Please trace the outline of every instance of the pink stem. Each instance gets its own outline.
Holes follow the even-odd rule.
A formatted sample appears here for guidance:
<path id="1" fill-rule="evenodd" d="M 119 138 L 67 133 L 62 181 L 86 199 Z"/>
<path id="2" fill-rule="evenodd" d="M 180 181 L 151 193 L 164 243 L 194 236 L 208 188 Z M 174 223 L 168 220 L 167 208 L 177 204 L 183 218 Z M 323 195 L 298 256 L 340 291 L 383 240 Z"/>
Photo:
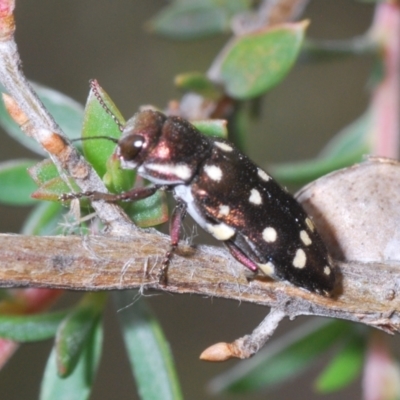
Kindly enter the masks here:
<path id="1" fill-rule="evenodd" d="M 400 114 L 400 1 L 390 1 L 377 5 L 373 24 L 370 33 L 371 37 L 381 48 L 380 61 L 382 65 L 382 77 L 373 90 L 370 108 L 372 119 L 373 154 L 386 157 L 399 158 Z M 372 332 L 364 368 L 363 387 L 363 400 L 381 400 L 398 397 L 400 388 L 399 371 L 392 359 L 386 339 L 381 332 Z"/>
<path id="2" fill-rule="evenodd" d="M 375 87 L 372 96 L 371 102 L 373 143 L 373 152 L 375 155 L 393 158 L 399 158 L 399 144 L 400 126 L 399 122 L 400 100 L 400 81 L 399 77 L 400 73 L 400 4 L 397 0 L 392 2 L 378 4 L 376 10 L 373 24 L 370 32 L 372 39 L 380 45 L 381 52 L 380 59 L 382 63 L 383 73 L 382 78 Z"/>
<path id="3" fill-rule="evenodd" d="M 399 369 L 396 363 L 393 359 L 387 341 L 387 337 L 384 333 L 374 330 L 371 334 L 364 367 L 363 386 L 363 400 L 388 400 L 398 398 L 399 392 L 399 386 L 400 382 L 399 377 Z"/>

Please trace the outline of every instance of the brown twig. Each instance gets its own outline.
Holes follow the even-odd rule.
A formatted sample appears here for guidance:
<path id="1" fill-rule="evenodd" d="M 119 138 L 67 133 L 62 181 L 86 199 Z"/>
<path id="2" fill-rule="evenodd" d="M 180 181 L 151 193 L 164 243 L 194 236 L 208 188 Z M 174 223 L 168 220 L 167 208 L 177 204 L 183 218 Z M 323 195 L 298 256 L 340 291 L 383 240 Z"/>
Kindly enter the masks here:
<path id="1" fill-rule="evenodd" d="M 316 295 L 282 282 L 275 282 L 262 277 L 247 281 L 243 266 L 232 260 L 227 260 L 227 252 L 214 247 L 202 246 L 195 250 L 183 245 L 174 259 L 168 274 L 168 286 L 159 285 L 157 272 L 169 243 L 168 237 L 155 232 L 141 232 L 123 237 L 96 236 L 84 237 L 75 236 L 39 237 L 0 234 L 0 287 L 45 287 L 92 291 L 137 288 L 144 290 L 153 289 L 182 294 L 187 293 L 226 298 L 269 306 L 282 311 L 291 318 L 301 315 L 316 315 L 345 319 L 366 324 L 390 332 L 400 332 L 400 304 L 398 272 L 400 265 L 337 263 L 341 273 L 341 281 L 336 292 L 332 298 Z"/>

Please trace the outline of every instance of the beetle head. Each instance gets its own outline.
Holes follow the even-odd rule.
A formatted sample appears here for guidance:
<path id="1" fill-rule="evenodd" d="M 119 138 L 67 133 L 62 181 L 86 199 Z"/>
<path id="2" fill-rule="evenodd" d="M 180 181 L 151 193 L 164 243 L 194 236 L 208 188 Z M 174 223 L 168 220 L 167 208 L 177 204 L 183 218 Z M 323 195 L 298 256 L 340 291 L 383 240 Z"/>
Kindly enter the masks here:
<path id="1" fill-rule="evenodd" d="M 151 151 L 157 144 L 162 133 L 162 128 L 166 119 L 165 115 L 157 111 L 149 110 L 145 110 L 137 113 L 130 119 L 128 120 L 123 129 L 122 136 L 118 142 L 117 153 L 121 160 L 121 167 L 127 169 L 134 169 L 141 165 Z"/>

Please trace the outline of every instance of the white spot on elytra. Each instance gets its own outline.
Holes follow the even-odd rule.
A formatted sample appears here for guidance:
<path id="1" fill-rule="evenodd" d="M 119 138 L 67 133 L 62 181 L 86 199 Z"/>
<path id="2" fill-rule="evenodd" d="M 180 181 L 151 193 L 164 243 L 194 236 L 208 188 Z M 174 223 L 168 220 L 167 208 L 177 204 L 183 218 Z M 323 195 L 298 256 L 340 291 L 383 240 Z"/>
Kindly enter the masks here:
<path id="1" fill-rule="evenodd" d="M 207 223 L 206 227 L 207 231 L 211 234 L 217 239 L 222 241 L 230 239 L 235 233 L 235 230 L 231 227 L 225 224 L 226 223 L 222 223 L 215 225 L 214 225 Z"/>
<path id="2" fill-rule="evenodd" d="M 262 233 L 262 236 L 265 241 L 270 243 L 275 242 L 275 241 L 277 238 L 277 232 L 274 228 L 270 227 L 268 227 L 264 229 Z"/>
<path id="3" fill-rule="evenodd" d="M 258 171 L 258 176 L 265 181 L 269 181 L 271 178 L 266 172 L 259 168 L 258 167 L 257 173 Z"/>
<path id="4" fill-rule="evenodd" d="M 213 180 L 216 181 L 220 181 L 221 179 L 223 174 L 221 168 L 217 167 L 219 166 L 211 165 L 205 165 L 204 168 L 204 170 L 209 177 Z"/>
<path id="5" fill-rule="evenodd" d="M 192 175 L 192 171 L 190 167 L 185 164 L 162 164 L 150 163 L 145 165 L 145 168 L 149 170 L 155 171 L 161 174 L 171 175 L 179 178 L 183 180 L 188 180 Z"/>
<path id="6" fill-rule="evenodd" d="M 307 217 L 305 221 L 309 229 L 313 232 L 314 232 L 315 228 L 315 227 L 313 223 L 310 218 Z"/>
<path id="7" fill-rule="evenodd" d="M 262 204 L 262 199 L 260 193 L 257 189 L 252 189 L 250 193 L 251 193 L 249 198 L 249 202 L 253 203 L 254 204 L 258 205 Z"/>
<path id="8" fill-rule="evenodd" d="M 226 205 L 220 205 L 219 208 L 219 215 L 225 216 L 229 215 L 230 211 L 230 207 Z"/>
<path id="9" fill-rule="evenodd" d="M 303 249 L 298 249 L 293 260 L 293 266 L 300 269 L 304 268 L 306 264 L 306 255 Z"/>
<path id="10" fill-rule="evenodd" d="M 303 243 L 307 246 L 308 246 L 312 244 L 312 241 L 308 234 L 305 230 L 302 230 L 300 233 L 300 238 Z"/>
<path id="11" fill-rule="evenodd" d="M 224 151 L 229 152 L 233 151 L 233 148 L 229 145 L 227 143 L 221 142 L 214 142 L 214 145 L 218 147 Z"/>
<path id="12" fill-rule="evenodd" d="M 326 266 L 324 268 L 324 272 L 328 277 L 331 273 L 331 271 L 330 267 Z"/>
<path id="13" fill-rule="evenodd" d="M 273 276 L 275 272 L 275 267 L 273 263 L 269 262 L 265 263 L 267 264 L 257 264 L 258 266 L 265 275 L 269 276 Z"/>

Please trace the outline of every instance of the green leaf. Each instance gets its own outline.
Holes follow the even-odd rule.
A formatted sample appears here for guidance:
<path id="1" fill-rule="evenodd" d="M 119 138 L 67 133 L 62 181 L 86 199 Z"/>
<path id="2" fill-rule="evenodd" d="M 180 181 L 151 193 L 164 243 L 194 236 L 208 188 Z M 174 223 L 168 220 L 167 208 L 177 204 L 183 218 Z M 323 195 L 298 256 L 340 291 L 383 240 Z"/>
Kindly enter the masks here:
<path id="1" fill-rule="evenodd" d="M 275 179 L 283 185 L 291 185 L 289 184 L 303 185 L 329 173 L 335 170 L 340 169 L 361 161 L 363 156 L 369 152 L 360 148 L 360 152 L 345 154 L 337 159 L 327 158 L 318 158 L 290 163 L 275 164 L 268 167 L 268 170 Z"/>
<path id="2" fill-rule="evenodd" d="M 228 31 L 230 27 L 230 20 L 232 16 L 252 7 L 252 0 L 196 0 L 182 1 L 178 0 L 173 2 L 163 9 L 151 20 L 147 24 L 148 30 L 169 38 L 179 40 L 190 40 L 203 38 Z"/>
<path id="3" fill-rule="evenodd" d="M 234 98 L 244 100 L 256 97 L 264 93 L 282 81 L 292 67 L 298 57 L 308 23 L 308 21 L 296 23 L 277 25 L 262 31 L 237 37 L 231 40 L 218 56 L 211 68 L 208 75 L 211 80 L 224 85 L 227 94 Z"/>
<path id="4" fill-rule="evenodd" d="M 59 196 L 65 193 L 74 192 L 80 192 L 79 188 L 73 180 L 72 178 L 69 178 L 69 186 L 61 177 L 57 177 L 49 180 L 32 193 L 32 196 L 34 199 L 50 201 L 59 201 Z"/>
<path id="5" fill-rule="evenodd" d="M 91 389 L 100 359 L 103 335 L 101 323 L 100 319 L 98 319 L 89 333 L 88 338 L 82 351 L 82 355 L 73 373 L 66 378 L 61 378 L 57 373 L 57 356 L 55 346 L 53 349 L 48 360 L 41 385 L 40 400 L 85 400 L 89 399 Z"/>
<path id="6" fill-rule="evenodd" d="M 222 138 L 226 139 L 228 136 L 227 121 L 222 119 L 212 119 L 208 120 L 200 120 L 191 122 L 202 134 L 213 137 Z"/>
<path id="7" fill-rule="evenodd" d="M 226 31 L 229 26 L 229 21 L 228 16 L 224 10 L 217 6 L 204 1 L 190 2 L 175 1 L 161 10 L 157 15 L 148 22 L 147 26 L 149 30 L 153 32 L 171 39 L 180 40 L 190 40 L 208 37 Z"/>
<path id="8" fill-rule="evenodd" d="M 182 395 L 169 346 L 165 338 L 160 326 L 142 298 L 133 302 L 133 300 L 139 293 L 135 291 L 114 292 L 114 298 L 116 305 L 119 310 L 118 315 L 122 329 L 126 347 L 139 392 L 141 400 L 178 400 L 183 398 Z"/>
<path id="9" fill-rule="evenodd" d="M 28 169 L 28 173 L 38 186 L 40 186 L 45 183 L 51 180 L 51 179 L 59 177 L 59 174 L 57 168 L 53 162 L 49 159 L 46 159 L 39 162 L 33 166 Z"/>
<path id="10" fill-rule="evenodd" d="M 69 178 L 69 183 L 64 182 L 67 177 L 61 178 L 57 169 L 53 162 L 49 159 L 45 159 L 28 169 L 28 172 L 31 177 L 39 187 L 31 196 L 35 199 L 47 201 L 59 202 L 59 196 L 65 193 L 74 192 L 80 192 L 80 189 L 72 178 Z M 82 203 L 86 205 L 88 201 L 84 199 Z"/>
<path id="11" fill-rule="evenodd" d="M 83 107 L 73 99 L 59 92 L 47 87 L 35 83 L 31 83 L 34 89 L 50 113 L 54 118 L 66 135 L 71 138 L 80 136 L 83 117 Z M 0 124 L 9 135 L 26 147 L 32 151 L 44 156 L 46 153 L 36 142 L 35 140 L 25 135 L 9 115 L 4 106 L 3 102 L 0 102 Z"/>
<path id="12" fill-rule="evenodd" d="M 58 326 L 67 314 L 67 311 L 59 311 L 57 312 L 46 313 L 40 314 L 19 316 L 11 315 L 0 315 L 0 337 L 18 342 L 31 342 L 43 340 L 51 338 L 56 334 Z"/>
<path id="13" fill-rule="evenodd" d="M 350 338 L 342 349 L 338 353 L 333 360 L 324 371 L 320 374 L 315 383 L 315 387 L 318 392 L 324 393 L 330 393 L 342 389 L 359 376 L 363 368 L 366 346 L 366 342 L 365 338 L 359 335 L 355 335 Z"/>
<path id="14" fill-rule="evenodd" d="M 210 389 L 214 393 L 228 392 L 237 394 L 250 392 L 264 388 L 272 387 L 302 372 L 327 349 L 354 329 L 354 325 L 343 321 L 335 320 L 315 320 L 294 330 L 268 345 L 250 360 L 242 362 L 213 380 L 210 385 Z"/>
<path id="15" fill-rule="evenodd" d="M 94 136 L 106 136 L 117 139 L 122 135 L 119 128 L 113 119 L 104 109 L 91 90 L 89 94 L 85 108 L 84 120 L 83 124 L 82 137 L 87 138 Z M 98 174 L 103 177 L 106 172 L 106 167 L 107 161 L 115 149 L 115 143 L 104 139 L 85 140 L 83 143 L 83 149 L 85 157 L 92 165 Z M 103 101 L 121 124 L 126 123 L 121 114 L 105 91 L 101 87 L 97 85 L 97 89 Z"/>
<path id="16" fill-rule="evenodd" d="M 127 169 L 121 169 L 121 165 L 120 160 L 117 154 L 113 153 L 107 161 L 106 166 L 106 172 L 103 177 L 103 181 L 109 191 L 113 193 L 119 193 L 130 190 L 133 186 L 135 181 L 136 175 L 136 171 Z"/>
<path id="17" fill-rule="evenodd" d="M 191 72 L 187 73 L 183 73 L 176 76 L 174 82 L 177 87 L 181 90 L 189 92 L 194 92 L 198 94 L 207 99 L 215 100 L 219 98 L 222 94 L 220 89 L 215 86 L 213 82 L 209 80 L 207 76 L 203 73 L 199 72 Z"/>
<path id="18" fill-rule="evenodd" d="M 150 197 L 131 203 L 128 210 L 127 209 L 128 213 L 134 221 L 136 225 L 143 228 L 158 225 L 168 221 L 168 209 L 166 195 L 164 191 L 158 191 Z"/>
<path id="19" fill-rule="evenodd" d="M 33 210 L 25 221 L 21 231 L 22 234 L 27 235 L 54 235 L 59 233 L 59 224 L 60 218 L 62 214 L 63 208 L 60 203 L 54 202 L 41 202 Z"/>
<path id="20" fill-rule="evenodd" d="M 36 189 L 36 186 L 28 174 L 27 169 L 33 166 L 38 161 L 20 159 L 22 160 L 13 160 L 0 163 L 0 202 L 11 205 L 21 205 L 19 206 L 31 205 L 37 203 L 31 196 Z"/>
<path id="21" fill-rule="evenodd" d="M 320 158 L 335 158 L 354 154 L 358 154 L 364 150 L 364 154 L 370 152 L 372 144 L 371 132 L 370 131 L 372 114 L 368 111 L 343 129 L 332 138 L 326 145 L 319 155 Z"/>
<path id="22" fill-rule="evenodd" d="M 364 155 L 369 153 L 371 149 L 370 114 L 371 113 L 367 112 L 340 132 L 326 145 L 317 158 L 298 162 L 277 164 L 273 165 L 268 168 L 269 172 L 282 184 L 297 184 L 301 185 L 307 183 L 335 170 L 340 169 L 361 161 Z"/>
<path id="23" fill-rule="evenodd" d="M 104 307 L 108 295 L 104 292 L 94 292 L 85 294 L 78 306 L 64 319 L 58 330 L 56 338 L 56 349 L 57 369 L 60 376 L 65 377 L 69 376 L 73 371 L 82 355 L 83 350 L 85 347 L 93 329 L 99 320 Z"/>

